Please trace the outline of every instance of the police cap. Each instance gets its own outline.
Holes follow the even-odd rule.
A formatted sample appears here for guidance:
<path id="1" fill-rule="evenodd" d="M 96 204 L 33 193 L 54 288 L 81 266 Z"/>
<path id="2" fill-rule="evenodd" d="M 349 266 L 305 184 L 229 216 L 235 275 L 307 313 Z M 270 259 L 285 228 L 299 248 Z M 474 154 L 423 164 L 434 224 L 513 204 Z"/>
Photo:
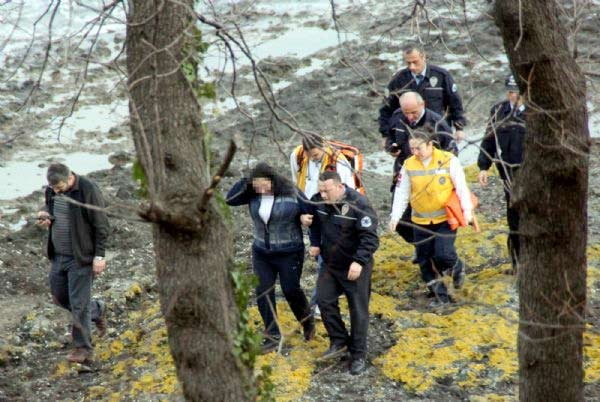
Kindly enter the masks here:
<path id="1" fill-rule="evenodd" d="M 510 74 L 506 77 L 505 82 L 505 87 L 507 91 L 514 92 L 519 92 L 519 88 L 517 84 L 513 75 L 511 74 Z"/>

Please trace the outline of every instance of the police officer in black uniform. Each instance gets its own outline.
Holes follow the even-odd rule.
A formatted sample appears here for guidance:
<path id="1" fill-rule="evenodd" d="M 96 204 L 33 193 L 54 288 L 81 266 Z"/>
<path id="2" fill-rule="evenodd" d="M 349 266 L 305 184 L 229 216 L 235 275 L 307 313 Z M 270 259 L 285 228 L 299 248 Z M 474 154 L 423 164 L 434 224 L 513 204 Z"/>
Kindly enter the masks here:
<path id="1" fill-rule="evenodd" d="M 317 299 L 323 322 L 330 338 L 330 348 L 321 358 L 326 359 L 340 356 L 349 349 L 351 357 L 350 373 L 354 375 L 360 374 L 366 369 L 367 335 L 369 319 L 368 309 L 373 261 L 373 255 L 379 245 L 376 214 L 365 196 L 344 185 L 337 172 L 325 171 L 319 177 L 319 192 L 312 197 L 314 207 L 310 237 L 311 244 L 310 255 L 314 257 L 321 254 L 324 264 L 324 272 L 319 276 L 317 286 Z M 337 298 L 343 293 L 347 297 L 350 314 L 351 330 L 349 335 L 341 316 Z"/>
<path id="2" fill-rule="evenodd" d="M 409 141 L 413 130 L 427 126 L 432 128 L 436 134 L 434 143 L 437 148 L 457 154 L 458 150 L 452 134 L 451 129 L 442 116 L 427 108 L 420 94 L 416 92 L 405 92 L 400 97 L 400 106 L 392 115 L 389 132 L 386 138 L 386 149 L 391 155 L 396 157 L 394 164 L 394 175 L 391 190 L 393 194 L 399 173 L 405 160 L 411 156 Z M 411 221 L 411 209 L 409 205 L 402 215 L 401 221 L 396 228 L 397 233 L 407 242 L 412 243 L 414 233 Z"/>
<path id="3" fill-rule="evenodd" d="M 481 185 L 485 187 L 488 183 L 488 170 L 492 164 L 492 160 L 496 160 L 496 167 L 503 182 L 507 208 L 507 219 L 510 232 L 508 238 L 508 247 L 514 274 L 517 270 L 520 245 L 518 232 L 519 222 L 519 215 L 517 210 L 510 205 L 510 196 L 512 184 L 519 166 L 523 159 L 523 142 L 526 131 L 525 120 L 525 106 L 519 94 L 519 90 L 513 75 L 508 75 L 505 81 L 505 85 L 507 92 L 507 100 L 498 103 L 492 107 L 485 135 L 482 141 L 477 164 L 480 170 L 478 179 Z"/>
<path id="4" fill-rule="evenodd" d="M 399 97 L 405 92 L 411 91 L 418 92 L 423 98 L 428 109 L 444 117 L 449 125 L 456 129 L 455 138 L 460 141 L 465 137 L 462 131 L 466 124 L 466 120 L 463 114 L 463 108 L 461 99 L 458 93 L 457 86 L 449 72 L 442 68 L 426 63 L 426 57 L 422 48 L 416 44 L 411 44 L 404 47 L 403 52 L 403 57 L 407 67 L 397 72 L 388 85 L 389 95 L 380 109 L 379 122 L 379 130 L 383 137 L 387 136 L 389 132 L 392 114 L 399 108 Z"/>

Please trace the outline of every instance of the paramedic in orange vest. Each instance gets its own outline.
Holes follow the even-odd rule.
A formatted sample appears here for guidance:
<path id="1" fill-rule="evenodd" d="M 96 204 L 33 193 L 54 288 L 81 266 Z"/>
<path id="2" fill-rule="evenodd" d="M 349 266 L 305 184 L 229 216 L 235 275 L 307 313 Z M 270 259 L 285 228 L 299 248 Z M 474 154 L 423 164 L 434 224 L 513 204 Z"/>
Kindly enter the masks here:
<path id="1" fill-rule="evenodd" d="M 447 221 L 445 206 L 454 189 L 460 201 L 465 220 L 471 222 L 473 208 L 463 169 L 458 158 L 451 153 L 434 148 L 435 131 L 430 125 L 414 131 L 409 141 L 411 156 L 403 164 L 395 191 L 389 228 L 393 232 L 409 202 L 412 208 L 411 220 L 414 225 L 414 240 L 416 244 L 417 259 L 421 272 L 422 278 L 426 283 L 431 295 L 437 299 L 430 306 L 435 307 L 451 302 L 446 286 L 442 280 L 444 274 L 452 275 L 454 289 L 460 288 L 465 280 L 464 263 L 458 257 L 454 246 L 456 230 L 452 230 Z"/>
<path id="2" fill-rule="evenodd" d="M 318 183 L 321 172 L 328 170 L 336 171 L 340 177 L 343 184 L 345 184 L 348 188 L 355 189 L 355 183 L 352 170 L 348 161 L 341 152 L 335 152 L 326 142 L 322 137 L 314 136 L 305 136 L 302 141 L 302 145 L 297 146 L 290 155 L 290 163 L 293 182 L 303 191 L 307 199 L 311 199 L 318 191 Z M 310 305 L 313 310 L 315 317 L 320 318 L 320 312 L 317 305 L 317 289 L 315 288 L 310 299 Z M 322 258 L 318 255 L 317 262 L 317 275 L 321 276 L 323 268 Z M 299 158 L 301 152 L 303 156 Z M 298 164 L 299 159 L 302 162 Z"/>

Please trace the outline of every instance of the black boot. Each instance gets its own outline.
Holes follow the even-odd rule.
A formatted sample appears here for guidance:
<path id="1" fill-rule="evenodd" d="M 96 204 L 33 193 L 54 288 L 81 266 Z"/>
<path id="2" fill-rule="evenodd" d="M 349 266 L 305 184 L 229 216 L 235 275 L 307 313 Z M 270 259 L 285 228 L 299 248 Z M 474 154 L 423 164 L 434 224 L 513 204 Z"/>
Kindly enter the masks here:
<path id="1" fill-rule="evenodd" d="M 303 330 L 304 338 L 307 342 L 308 341 L 312 340 L 315 336 L 316 332 L 316 329 L 314 319 L 311 314 L 306 320 L 303 324 Z"/>

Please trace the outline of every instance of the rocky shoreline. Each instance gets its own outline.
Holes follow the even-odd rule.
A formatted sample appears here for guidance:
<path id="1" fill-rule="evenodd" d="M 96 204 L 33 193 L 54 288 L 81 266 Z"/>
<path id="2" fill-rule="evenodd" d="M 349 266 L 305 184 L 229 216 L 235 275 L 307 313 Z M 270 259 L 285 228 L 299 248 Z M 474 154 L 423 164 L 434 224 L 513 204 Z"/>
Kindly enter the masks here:
<path id="1" fill-rule="evenodd" d="M 0 110 L 0 170 L 20 176 L 30 190 L 15 197 L 0 197 L 0 312 L 0 401 L 101 399 L 150 400 L 182 400 L 169 360 L 152 363 L 168 352 L 157 308 L 151 226 L 136 219 L 111 218 L 108 270 L 95 284 L 95 293 L 106 299 L 110 306 L 108 337 L 98 341 L 98 365 L 87 368 L 65 366 L 68 316 L 51 304 L 47 284 L 48 265 L 42 250 L 45 233 L 27 219 L 33 217 L 42 201 L 43 169 L 60 155 L 76 172 L 83 171 L 98 183 L 110 204 L 135 207 L 140 201 L 131 172 L 133 149 L 127 119 L 126 99 L 113 70 L 97 65 L 89 71 L 89 85 L 58 141 L 56 128 L 61 116 L 68 115 L 82 59 L 74 59 L 70 65 L 51 65 L 50 75 L 28 111 L 17 110 L 20 102 L 27 96 L 38 64 L 32 62 L 31 72 L 3 82 L 19 59 L 13 58 L 0 73 Z M 393 27 L 397 17 L 386 12 L 387 2 L 374 2 L 340 10 L 339 24 L 350 33 L 340 50 L 326 6 L 321 16 L 301 9 L 282 12 L 276 8 L 248 13 L 249 22 L 268 24 L 262 40 L 271 41 L 289 33 L 291 24 L 305 34 L 326 30 L 331 45 L 308 55 L 262 57 L 260 65 L 276 89 L 280 105 L 294 115 L 300 127 L 357 145 L 368 157 L 365 178 L 368 194 L 383 224 L 390 209 L 389 174 L 392 159 L 380 153 L 376 119 L 383 89 L 400 62 L 401 38 L 415 37 L 409 26 Z M 280 399 L 316 400 L 492 400 L 483 396 L 497 394 L 510 401 L 516 397 L 515 376 L 497 374 L 488 367 L 479 374 L 494 381 L 461 385 L 450 376 L 441 376 L 424 392 L 385 364 L 397 358 L 400 339 L 408 346 L 413 339 L 402 339 L 402 331 L 413 331 L 411 317 L 428 313 L 425 298 L 415 281 L 416 268 L 409 263 L 409 252 L 388 234 L 378 258 L 369 340 L 371 369 L 358 379 L 350 379 L 343 364 L 315 365 L 307 360 L 326 343 L 322 328 L 315 344 L 300 345 L 293 335 L 282 356 L 265 359 L 283 374 L 295 373 L 287 385 L 275 372 L 275 382 L 288 393 L 277 394 Z M 481 56 L 468 45 L 466 30 L 437 15 L 432 21 L 445 30 L 429 32 L 430 60 L 451 70 L 460 86 L 470 124 L 468 134 L 476 145 L 491 105 L 503 97 L 502 81 L 508 68 L 497 32 L 482 0 L 467 17 Z M 220 189 L 226 192 L 249 164 L 265 158 L 282 172 L 289 172 L 289 153 L 300 138 L 281 125 L 275 125 L 267 106 L 261 103 L 247 66 L 241 68 L 236 91 L 252 119 L 231 108 L 227 91 L 232 77 L 226 75 L 218 89 L 217 102 L 205 106 L 205 120 L 213 139 L 213 159 L 218 162 L 228 141 L 234 137 L 240 149 Z M 489 232 L 480 239 L 466 233 L 460 242 L 471 270 L 468 279 L 477 285 L 459 294 L 459 305 L 441 315 L 451 315 L 478 304 L 495 303 L 510 311 L 516 310 L 514 280 L 486 273 L 500 271 L 509 262 L 503 250 L 504 202 L 500 181 L 494 176 L 488 189 L 482 191 L 474 181 L 476 170 L 469 168 L 470 187 L 480 200 L 479 213 Z M 590 263 L 589 324 L 598 331 L 600 276 L 600 144 L 592 145 L 588 199 Z M 251 225 L 246 208 L 233 208 L 236 261 L 248 262 L 252 238 Z M 116 28 L 98 46 L 94 58 L 109 59 L 121 46 L 125 35 Z M 600 383 L 596 376 L 597 364 L 590 363 L 586 393 L 590 400 L 600 399 Z M 583 50 L 595 47 L 593 14 L 582 22 Z M 591 123 L 598 122 L 599 99 L 596 81 L 589 79 Z M 478 298 L 478 288 L 508 294 L 507 299 L 489 301 Z M 314 286 L 314 263 L 306 261 L 303 287 L 308 290 Z M 472 161 L 474 144 L 464 148 L 461 158 Z M 472 367 L 456 361 L 462 371 L 456 377 L 465 378 Z M 599 66 L 596 58 L 582 62 L 592 71 Z M 285 36 L 288 46 L 293 47 L 295 36 Z M 71 158 L 74 153 L 83 153 L 83 161 Z M 304 360 L 296 358 L 294 350 L 304 353 Z M 37 175 L 26 176 L 26 170 L 35 170 Z M 88 155 L 101 155 L 103 160 L 94 160 Z M 41 57 L 41 48 L 34 48 L 36 57 Z M 596 345 L 596 338 L 588 338 L 588 344 Z M 485 366 L 491 353 L 481 360 Z M 481 314 L 493 314 L 490 307 Z M 58 44 L 57 53 L 65 50 Z"/>

